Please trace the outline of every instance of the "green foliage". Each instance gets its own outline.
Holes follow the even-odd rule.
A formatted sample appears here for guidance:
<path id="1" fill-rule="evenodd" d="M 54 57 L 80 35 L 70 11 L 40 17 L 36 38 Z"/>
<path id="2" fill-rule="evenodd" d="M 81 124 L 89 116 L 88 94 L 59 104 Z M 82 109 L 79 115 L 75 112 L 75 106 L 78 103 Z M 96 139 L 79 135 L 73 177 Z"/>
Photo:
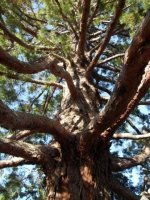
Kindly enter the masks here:
<path id="1" fill-rule="evenodd" d="M 44 189 L 43 180 L 44 178 L 41 172 L 40 168 L 36 167 L 37 166 L 33 167 L 25 166 L 21 169 L 20 167 L 14 167 L 8 174 L 8 170 L 3 170 L 3 173 L 6 175 L 2 176 L 2 177 L 0 185 L 0 198 L 1 200 L 6 199 L 10 200 L 21 199 L 28 199 L 43 200 L 47 197 L 44 196 L 46 195 Z"/>
<path id="2" fill-rule="evenodd" d="M 80 1 L 68 0 L 2 0 L 0 3 L 0 11 L 1 13 L 0 24 L 2 23 L 11 36 L 7 36 L 4 30 L 0 29 L 0 46 L 7 51 L 11 55 L 23 61 L 36 62 L 38 63 L 40 59 L 50 53 L 58 55 L 64 58 L 73 58 L 75 52 L 72 34 L 79 34 L 80 20 L 83 8 L 79 5 Z M 14 75 L 16 75 L 16 79 L 11 79 L 4 75 L 0 75 L 0 98 L 8 104 L 13 109 L 25 112 L 44 115 L 53 119 L 55 112 L 59 110 L 62 93 L 59 89 L 45 85 L 41 85 L 29 82 L 29 79 L 33 79 L 51 82 L 58 82 L 58 79 L 47 70 L 47 71 L 29 75 L 18 74 L 5 68 L 4 66 L 0 65 L 0 71 Z M 26 169 L 22 167 L 4 170 L 4 176 L 0 183 L 0 200 L 7 199 L 11 199 L 15 200 L 22 199 L 45 199 L 45 192 L 43 184 L 43 174 L 37 165 L 33 169 L 31 166 L 31 172 L 22 173 Z M 127 49 L 136 30 L 150 6 L 150 2 L 146 0 L 126 0 L 126 6 L 113 34 L 103 54 L 99 59 L 100 62 L 116 54 L 123 53 Z M 109 22 L 113 19 L 118 1 L 109 1 L 101 0 L 98 12 L 93 21 L 89 26 L 87 40 L 90 35 L 100 30 L 102 31 L 98 40 L 92 43 L 88 50 L 90 50 L 103 41 L 109 26 Z M 127 143 L 123 147 L 123 140 L 113 142 L 111 150 L 115 156 L 119 156 L 119 154 L 129 156 L 135 155 L 144 144 L 144 140 L 140 140 L 139 142 L 131 141 Z M 112 80 L 118 80 L 118 72 L 106 69 L 110 66 L 115 68 L 120 71 L 124 62 L 121 56 L 104 64 L 106 68 L 101 68 L 97 67 L 96 70 L 99 75 Z M 130 116 L 130 120 L 136 122 L 140 131 L 143 124 L 149 125 L 149 116 L 137 108 Z M 32 137 L 27 138 L 26 142 L 36 144 L 47 145 L 52 138 L 51 135 L 39 133 L 31 135 Z M 131 178 L 129 182 L 124 174 L 119 173 L 114 175 L 125 185 L 129 188 L 133 189 Z M 114 87 L 114 83 L 106 81 L 100 81 L 100 86 L 112 92 Z M 127 121 L 118 128 L 118 132 L 130 132 L 129 126 Z M 15 132 L 0 129 L 0 136 L 6 136 L 10 135 Z M 95 10 L 97 1 L 92 0 L 91 4 L 90 17 Z M 143 189 L 138 184 L 135 188 L 138 194 Z M 147 101 L 150 97 L 150 89 L 143 99 Z M 100 94 L 104 94 L 108 97 L 108 92 L 100 89 Z M 105 102 L 102 102 L 100 108 L 104 107 Z M 1 155 L 1 158 L 7 158 L 7 155 Z M 18 43 L 14 41 L 13 37 L 17 38 Z M 75 11 L 72 7 L 78 5 Z M 140 175 L 142 169 L 137 169 Z M 40 51 L 41 48 L 48 50 Z M 30 170 L 30 167 L 27 166 L 27 170 Z M 135 134 L 135 129 L 131 131 Z M 119 196 L 114 198 L 119 200 Z M 132 151 L 134 147 L 134 152 Z M 128 175 L 127 170 L 126 175 Z"/>

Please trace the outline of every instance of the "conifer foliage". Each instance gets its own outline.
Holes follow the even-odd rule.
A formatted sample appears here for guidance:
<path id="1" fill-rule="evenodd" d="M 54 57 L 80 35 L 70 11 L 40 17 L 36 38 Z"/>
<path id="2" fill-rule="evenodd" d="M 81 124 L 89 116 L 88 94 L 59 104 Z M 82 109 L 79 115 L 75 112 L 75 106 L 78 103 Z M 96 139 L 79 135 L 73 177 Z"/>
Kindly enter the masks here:
<path id="1" fill-rule="evenodd" d="M 150 20 L 149 1 L 142 0 L 32 0 L 2 0 L 0 4 L 0 137 L 0 167 L 1 171 L 0 190 L 0 199 L 12 199 L 17 200 L 21 199 L 74 200 L 129 200 L 150 199 L 149 159 L 150 151 L 150 127 L 149 122 L 150 88 Z"/>

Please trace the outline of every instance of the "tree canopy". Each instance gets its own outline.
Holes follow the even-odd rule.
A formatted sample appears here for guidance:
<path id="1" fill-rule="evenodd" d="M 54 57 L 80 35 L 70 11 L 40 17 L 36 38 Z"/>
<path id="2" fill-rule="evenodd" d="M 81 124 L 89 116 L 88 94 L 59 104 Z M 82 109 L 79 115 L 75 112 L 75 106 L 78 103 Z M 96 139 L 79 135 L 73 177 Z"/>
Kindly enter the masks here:
<path id="1" fill-rule="evenodd" d="M 150 2 L 145 0 L 47 0 L 2 0 L 0 4 L 0 127 L 0 167 L 1 171 L 0 192 L 0 199 L 46 199 L 77 199 L 90 200 L 94 199 L 119 200 L 124 199 L 137 200 L 144 197 L 150 199 L 150 178 L 149 174 L 150 136 L 149 112 L 150 100 L 150 10 Z"/>

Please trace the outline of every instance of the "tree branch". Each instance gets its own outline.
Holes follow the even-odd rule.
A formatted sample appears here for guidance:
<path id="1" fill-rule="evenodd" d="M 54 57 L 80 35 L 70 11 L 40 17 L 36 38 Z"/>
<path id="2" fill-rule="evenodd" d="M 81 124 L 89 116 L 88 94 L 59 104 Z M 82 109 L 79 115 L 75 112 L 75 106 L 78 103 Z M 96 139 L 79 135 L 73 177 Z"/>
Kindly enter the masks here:
<path id="1" fill-rule="evenodd" d="M 49 62 L 48 63 L 46 58 L 46 60 L 44 59 L 40 62 L 36 63 L 38 62 L 27 62 L 21 61 L 17 59 L 16 58 L 11 56 L 5 51 L 0 47 L 0 63 L 9 69 L 13 70 L 19 73 L 27 74 L 31 74 L 36 73 L 42 71 L 46 69 L 49 69 L 50 67 L 54 62 L 54 60 L 52 60 Z"/>
<path id="2" fill-rule="evenodd" d="M 52 73 L 56 76 L 58 76 L 62 78 L 64 78 L 67 83 L 67 85 L 71 94 L 71 97 L 72 95 L 73 99 L 76 99 L 77 97 L 77 90 L 73 82 L 73 80 L 70 74 L 60 66 L 56 63 L 54 63 L 51 67 L 50 65 L 50 69 Z"/>
<path id="3" fill-rule="evenodd" d="M 149 11 L 144 20 L 136 34 L 136 35 L 128 50 L 126 51 L 125 56 L 124 67 L 123 67 L 113 92 L 110 98 L 105 106 L 99 115 L 85 128 L 81 134 L 82 135 L 81 140 L 88 150 L 92 144 L 92 140 L 93 142 L 101 132 L 101 137 L 105 140 L 109 141 L 116 130 L 123 122 L 129 114 L 135 107 L 146 92 L 150 84 L 150 63 L 148 64 L 150 57 L 150 46 L 146 44 L 149 40 L 150 24 L 150 13 Z M 140 43 L 139 41 L 140 38 Z"/>
<path id="4" fill-rule="evenodd" d="M 138 105 L 150 105 L 150 101 L 140 101 Z"/>
<path id="5" fill-rule="evenodd" d="M 88 22 L 87 27 L 88 29 L 90 25 L 93 20 L 93 19 L 96 15 L 100 5 L 100 1 L 98 1 L 97 0 L 96 7 L 94 3 L 95 8 L 93 13 L 89 19 Z"/>
<path id="6" fill-rule="evenodd" d="M 83 10 L 82 13 L 80 24 L 80 29 L 79 33 L 80 33 L 79 37 L 78 48 L 78 56 L 81 58 L 83 58 L 84 54 L 85 46 L 86 37 L 87 29 L 87 23 L 89 15 L 90 10 L 90 6 L 91 0 L 83 0 L 82 3 Z"/>
<path id="7" fill-rule="evenodd" d="M 97 67 L 109 70 L 120 73 L 121 70 L 115 67 L 110 65 L 111 66 L 104 65 L 100 65 L 100 67 L 98 63 Z"/>
<path id="8" fill-rule="evenodd" d="M 119 0 L 118 6 L 116 10 L 115 15 L 111 22 L 105 37 L 103 42 L 100 46 L 92 60 L 86 72 L 86 77 L 89 78 L 98 60 L 100 56 L 104 50 L 110 39 L 112 35 L 117 22 L 122 12 L 122 10 L 125 4 L 125 0 Z"/>
<path id="9" fill-rule="evenodd" d="M 32 114 L 19 112 L 15 112 L 13 111 L 0 100 L 0 125 L 5 128 L 11 130 L 33 130 L 36 132 L 42 132 L 52 134 L 54 137 L 60 144 L 65 145 L 69 142 L 72 137 L 71 133 L 70 133 L 62 126 L 58 120 L 50 119 L 49 119 L 46 117 Z"/>
<path id="10" fill-rule="evenodd" d="M 112 78 L 106 77 L 99 74 L 94 70 L 92 73 L 93 78 L 97 79 L 96 80 L 96 81 L 100 81 L 107 82 L 114 84 L 116 81 Z"/>
<path id="11" fill-rule="evenodd" d="M 111 188 L 112 191 L 121 197 L 123 197 L 125 199 L 135 200 L 139 200 L 139 196 L 137 196 L 135 195 L 126 188 L 125 187 L 124 185 L 120 185 L 122 184 L 113 177 L 110 177 L 109 179 L 109 183 L 108 183 L 110 188 Z"/>
<path id="12" fill-rule="evenodd" d="M 150 139 L 147 141 L 146 141 L 142 150 L 142 153 L 139 154 L 130 158 L 116 158 L 112 156 L 111 159 L 111 167 L 112 171 L 120 171 L 131 168 L 132 167 L 143 164 L 150 155 Z"/>
<path id="13" fill-rule="evenodd" d="M 16 42 L 20 45 L 28 49 L 33 50 L 34 48 L 34 46 L 32 46 L 24 42 L 13 34 L 1 23 L 0 24 L 0 29 L 3 30 L 5 36 L 6 34 L 10 39 L 11 41 L 15 41 Z"/>
<path id="14" fill-rule="evenodd" d="M 97 84 L 93 84 L 95 87 L 96 88 L 105 92 L 109 94 L 110 95 L 113 93 L 108 89 L 101 86 Z"/>
<path id="15" fill-rule="evenodd" d="M 0 71 L 0 75 L 10 78 L 15 80 L 24 81 L 37 84 L 42 85 L 53 86 L 57 87 L 61 89 L 63 89 L 63 85 L 59 83 L 55 82 L 50 82 L 38 80 L 29 78 L 30 77 L 22 77 L 16 74 L 15 75 L 10 73 L 5 73 L 7 72 Z"/>
<path id="16" fill-rule="evenodd" d="M 59 8 L 60 14 L 61 14 L 64 21 L 66 21 L 71 28 L 71 29 L 73 32 L 76 38 L 78 38 L 78 36 L 74 27 L 72 24 L 73 23 L 70 23 L 68 18 L 67 17 L 63 12 L 60 4 L 58 0 L 55 0 L 55 1 L 57 4 Z"/>
<path id="17" fill-rule="evenodd" d="M 8 139 L 20 140 L 21 139 L 26 138 L 35 133 L 37 132 L 34 130 L 25 130 L 21 131 L 19 132 L 20 133 L 8 135 L 7 138 Z"/>
<path id="18" fill-rule="evenodd" d="M 110 139 L 113 135 L 113 134 L 117 129 L 120 126 L 130 113 L 136 106 L 140 100 L 145 94 L 150 85 L 150 74 L 149 72 L 150 68 L 150 64 L 148 64 L 145 70 L 145 75 L 144 73 L 143 78 L 140 85 L 139 86 L 135 95 L 130 101 L 127 105 L 125 110 L 120 117 L 111 127 L 110 125 L 110 128 L 104 131 L 101 135 L 103 137 L 108 140 L 110 140 Z M 125 106 L 123 107 L 122 108 L 122 109 L 126 107 Z M 123 100 L 122 103 L 124 103 Z M 133 81 L 132 82 L 133 84 Z M 131 84 L 130 85 L 131 87 Z M 120 107 L 121 109 L 121 106 Z"/>
<path id="19" fill-rule="evenodd" d="M 22 158 L 11 158 L 13 159 L 5 160 L 0 160 L 0 169 L 5 168 L 12 167 L 25 164 L 34 164 L 30 162 L 32 161 L 29 161 Z"/>
<path id="20" fill-rule="evenodd" d="M 39 163 L 41 162 L 43 163 L 48 161 L 49 160 L 49 156 L 48 156 L 43 152 L 41 150 L 39 146 L 35 145 L 31 145 L 31 144 L 19 141 L 1 138 L 0 139 L 0 152 L 12 155 L 26 159 L 35 163 Z"/>
<path id="21" fill-rule="evenodd" d="M 141 134 L 141 132 L 139 130 L 132 122 L 128 117 L 126 120 L 133 129 L 139 134 Z"/>
<path id="22" fill-rule="evenodd" d="M 135 135 L 128 133 L 123 133 L 119 134 L 113 134 L 112 140 L 113 139 L 126 139 L 139 140 L 147 138 L 150 138 L 150 133 L 142 135 Z"/>
<path id="23" fill-rule="evenodd" d="M 119 53 L 121 54 L 117 54 L 106 59 L 96 64 L 98 65 L 95 66 L 100 66 L 105 63 L 110 61 L 119 57 L 122 57 L 126 54 L 122 53 Z"/>

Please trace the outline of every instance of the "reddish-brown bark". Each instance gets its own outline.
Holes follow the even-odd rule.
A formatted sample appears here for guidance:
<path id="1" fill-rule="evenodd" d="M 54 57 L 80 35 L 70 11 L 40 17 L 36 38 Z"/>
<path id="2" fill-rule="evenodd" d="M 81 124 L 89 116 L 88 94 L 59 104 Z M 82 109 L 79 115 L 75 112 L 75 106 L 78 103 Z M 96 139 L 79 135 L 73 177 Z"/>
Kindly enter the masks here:
<path id="1" fill-rule="evenodd" d="M 61 103 L 61 107 L 53 120 L 45 116 L 13 111 L 4 103 L 0 99 L 0 125 L 6 129 L 15 131 L 20 130 L 26 132 L 21 132 L 8 138 L 0 139 L 0 152 L 13 155 L 13 156 L 22 157 L 22 159 L 0 162 L 0 167 L 7 167 L 15 165 L 21 165 L 25 163 L 32 163 L 41 165 L 46 176 L 47 200 L 55 199 L 60 200 L 80 200 L 90 200 L 94 199 L 103 200 L 111 200 L 111 190 L 126 199 L 137 200 L 140 198 L 133 194 L 127 189 L 120 185 L 115 179 L 112 174 L 113 171 L 119 171 L 141 164 L 147 159 L 150 154 L 149 144 L 145 144 L 142 153 L 130 158 L 114 158 L 110 153 L 110 142 L 111 138 L 124 137 L 123 135 L 116 135 L 115 132 L 120 125 L 124 122 L 146 92 L 150 84 L 150 68 L 149 64 L 150 56 L 149 36 L 150 28 L 150 11 L 146 16 L 125 54 L 124 61 L 124 65 L 121 70 L 114 67 L 102 66 L 101 65 L 118 57 L 123 56 L 123 54 L 115 55 L 103 61 L 97 65 L 120 73 L 117 82 L 109 78 L 103 77 L 97 74 L 93 70 L 100 56 L 108 43 L 123 9 L 125 1 L 120 1 L 105 37 L 101 45 L 97 45 L 98 50 L 92 60 L 90 57 L 92 51 L 87 52 L 86 45 L 86 39 L 87 29 L 93 17 L 95 16 L 96 8 L 92 16 L 89 18 L 91 0 L 86 1 L 82 1 L 83 9 L 80 25 L 79 36 L 77 34 L 74 26 L 70 25 L 72 31 L 77 39 L 78 45 L 78 49 L 72 58 L 64 59 L 58 55 L 52 54 L 47 55 L 42 61 L 36 62 L 23 62 L 9 55 L 4 49 L 0 48 L 0 63 L 7 68 L 19 73 L 27 74 L 31 74 L 46 70 L 50 70 L 54 75 L 65 80 L 67 84 L 63 88 L 63 95 Z M 53 135 L 54 141 L 48 146 L 44 146 L 33 145 L 19 140 L 30 136 L 34 133 L 40 133 L 47 133 Z M 100 97 L 97 90 L 90 78 L 92 76 L 104 81 L 116 84 L 113 92 L 106 91 L 110 94 L 110 98 Z M 3 24 L 0 24 L 0 28 L 17 43 L 28 49 L 34 49 L 16 38 L 5 28 Z M 62 11 L 59 1 L 57 0 L 56 3 L 64 20 L 69 21 Z M 100 100 L 107 101 L 105 107 L 99 113 Z M 30 30 L 26 31 L 34 35 Z M 148 133 L 147 136 L 140 136 L 143 138 L 148 137 Z M 132 136 L 132 140 L 138 137 Z"/>

